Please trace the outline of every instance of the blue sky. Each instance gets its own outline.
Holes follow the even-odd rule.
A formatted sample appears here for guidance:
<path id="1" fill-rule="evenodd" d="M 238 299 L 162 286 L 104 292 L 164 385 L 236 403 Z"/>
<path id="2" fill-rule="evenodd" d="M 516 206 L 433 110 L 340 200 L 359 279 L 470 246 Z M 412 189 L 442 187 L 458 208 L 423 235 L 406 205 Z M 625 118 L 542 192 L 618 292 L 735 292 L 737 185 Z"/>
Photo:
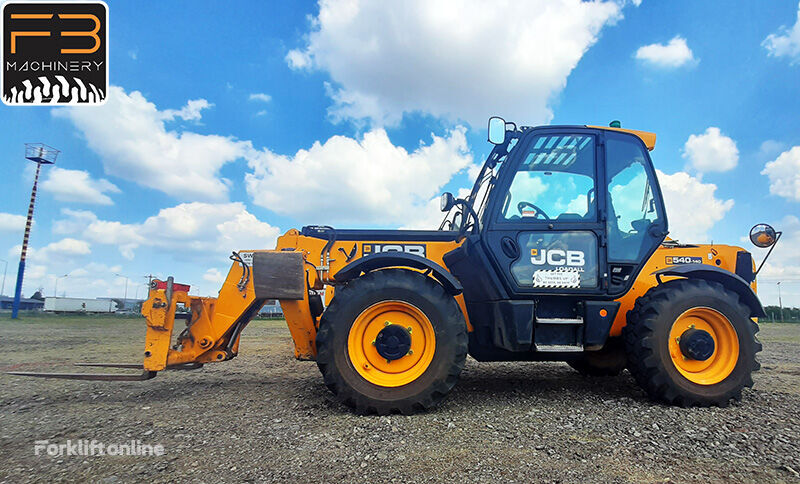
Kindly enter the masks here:
<path id="1" fill-rule="evenodd" d="M 12 293 L 33 169 L 22 157 L 24 142 L 44 142 L 63 151 L 56 166 L 44 170 L 23 294 L 42 288 L 52 296 L 59 275 L 58 292 L 71 296 L 121 296 L 128 276 L 128 295 L 144 294 L 144 274 L 169 275 L 193 284 L 199 294 L 214 294 L 228 266 L 226 254 L 235 249 L 271 247 L 277 235 L 304 224 L 329 223 L 339 226 L 425 227 L 437 224 L 437 194 L 466 188 L 489 147 L 485 140 L 485 119 L 494 113 L 521 124 L 604 124 L 619 118 L 624 126 L 658 133 L 654 158 L 665 194 L 673 236 L 683 241 L 739 244 L 754 251 L 759 262 L 764 253 L 743 240 L 753 223 L 768 222 L 786 233 L 764 273 L 761 293 L 766 304 L 777 304 L 776 282 L 781 280 L 784 305 L 800 305 L 800 41 L 797 1 L 749 2 L 623 2 L 533 1 L 454 6 L 428 2 L 310 2 L 150 2 L 110 2 L 110 91 L 107 105 L 97 108 L 0 107 L 0 148 L 6 175 L 0 181 L 0 258 L 9 261 L 4 294 Z"/>

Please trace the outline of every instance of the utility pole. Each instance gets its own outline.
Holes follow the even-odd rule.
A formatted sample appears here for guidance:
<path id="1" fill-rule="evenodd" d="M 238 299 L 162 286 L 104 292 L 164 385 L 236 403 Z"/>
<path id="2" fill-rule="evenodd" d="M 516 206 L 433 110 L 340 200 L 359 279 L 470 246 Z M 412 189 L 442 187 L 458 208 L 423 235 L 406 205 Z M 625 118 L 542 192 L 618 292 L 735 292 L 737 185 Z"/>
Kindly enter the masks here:
<path id="1" fill-rule="evenodd" d="M 3 275 L 2 286 L 0 289 L 0 296 L 4 295 L 4 290 L 6 278 L 7 267 L 8 265 L 8 261 L 0 259 L 0 261 L 4 262 L 4 271 Z"/>
<path id="2" fill-rule="evenodd" d="M 19 264 L 12 310 L 12 319 L 17 319 L 20 303 L 28 243 L 33 217 L 39 175 L 42 164 L 54 164 L 60 151 L 40 143 L 25 143 L 26 151 L 25 158 L 37 164 L 33 186 L 31 194 Z"/>
<path id="3" fill-rule="evenodd" d="M 57 277 L 56 277 L 55 281 L 54 290 L 54 297 L 57 297 L 57 287 L 58 281 L 59 279 L 68 277 L 69 274 L 68 273 L 61 276 Z"/>
<path id="4" fill-rule="evenodd" d="M 780 280 L 777 284 L 779 300 L 780 316 L 781 322 L 784 322 L 784 318 L 783 311 L 781 295 L 780 286 L 781 282 Z"/>
<path id="5" fill-rule="evenodd" d="M 114 275 L 118 277 L 121 277 L 125 279 L 125 285 L 124 296 L 123 301 L 127 300 L 127 293 L 128 277 L 121 274 L 119 274 L 115 273 Z"/>

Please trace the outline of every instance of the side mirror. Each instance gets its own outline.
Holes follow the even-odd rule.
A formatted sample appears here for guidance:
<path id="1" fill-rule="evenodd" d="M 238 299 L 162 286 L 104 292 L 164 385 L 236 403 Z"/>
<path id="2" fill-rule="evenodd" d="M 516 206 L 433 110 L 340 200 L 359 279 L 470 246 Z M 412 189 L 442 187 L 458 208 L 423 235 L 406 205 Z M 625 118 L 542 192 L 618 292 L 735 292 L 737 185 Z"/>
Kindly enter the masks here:
<path id="1" fill-rule="evenodd" d="M 774 228 L 767 224 L 757 224 L 751 229 L 749 237 L 752 243 L 756 246 L 762 248 L 766 248 L 774 245 L 778 237 Z"/>
<path id="2" fill-rule="evenodd" d="M 442 212 L 449 212 L 455 204 L 455 199 L 452 193 L 446 192 L 441 195 L 440 201 L 440 208 Z"/>
<path id="3" fill-rule="evenodd" d="M 488 141 L 493 144 L 498 145 L 504 143 L 506 135 L 506 123 L 504 119 L 499 117 L 490 117 L 488 124 Z"/>

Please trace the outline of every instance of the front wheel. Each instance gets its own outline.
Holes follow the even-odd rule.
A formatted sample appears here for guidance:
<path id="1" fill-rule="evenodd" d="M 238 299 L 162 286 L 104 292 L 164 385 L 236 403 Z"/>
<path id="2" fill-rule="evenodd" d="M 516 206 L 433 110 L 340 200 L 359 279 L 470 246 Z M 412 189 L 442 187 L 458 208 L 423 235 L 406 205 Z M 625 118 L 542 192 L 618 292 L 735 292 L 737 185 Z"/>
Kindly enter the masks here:
<path id="1" fill-rule="evenodd" d="M 651 289 L 637 301 L 634 307 L 627 315 L 627 324 L 622 332 L 628 357 L 628 368 L 639 384 L 654 399 L 681 406 L 726 406 L 731 399 L 740 400 L 742 388 L 753 386 L 752 373 L 760 368 L 755 356 L 762 348 L 755 336 L 759 327 L 750 317 L 750 309 L 740 301 L 738 296 L 719 283 L 696 279 L 682 279 L 666 282 Z"/>
<path id="2" fill-rule="evenodd" d="M 414 271 L 398 269 L 387 269 L 366 274 L 337 289 L 335 296 L 323 314 L 316 340 L 318 365 L 327 386 L 341 402 L 361 413 L 387 414 L 396 412 L 408 414 L 427 409 L 437 404 L 454 386 L 465 363 L 467 348 L 466 324 L 462 313 L 454 298 L 439 284 L 429 277 Z"/>

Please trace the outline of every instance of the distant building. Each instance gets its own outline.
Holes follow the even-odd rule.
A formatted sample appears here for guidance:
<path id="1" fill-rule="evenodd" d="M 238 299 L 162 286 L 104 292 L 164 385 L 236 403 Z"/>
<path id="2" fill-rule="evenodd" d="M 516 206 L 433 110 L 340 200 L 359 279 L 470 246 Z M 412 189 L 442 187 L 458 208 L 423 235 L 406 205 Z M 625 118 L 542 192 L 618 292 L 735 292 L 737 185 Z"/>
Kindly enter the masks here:
<path id="1" fill-rule="evenodd" d="M 282 308 L 277 300 L 268 300 L 259 312 L 259 315 L 262 316 L 273 317 L 278 318 L 283 316 Z"/>
<path id="2" fill-rule="evenodd" d="M 42 310 L 44 305 L 44 300 L 21 298 L 19 310 Z M 13 297 L 5 296 L 0 296 L 0 310 L 11 310 L 13 305 Z"/>

